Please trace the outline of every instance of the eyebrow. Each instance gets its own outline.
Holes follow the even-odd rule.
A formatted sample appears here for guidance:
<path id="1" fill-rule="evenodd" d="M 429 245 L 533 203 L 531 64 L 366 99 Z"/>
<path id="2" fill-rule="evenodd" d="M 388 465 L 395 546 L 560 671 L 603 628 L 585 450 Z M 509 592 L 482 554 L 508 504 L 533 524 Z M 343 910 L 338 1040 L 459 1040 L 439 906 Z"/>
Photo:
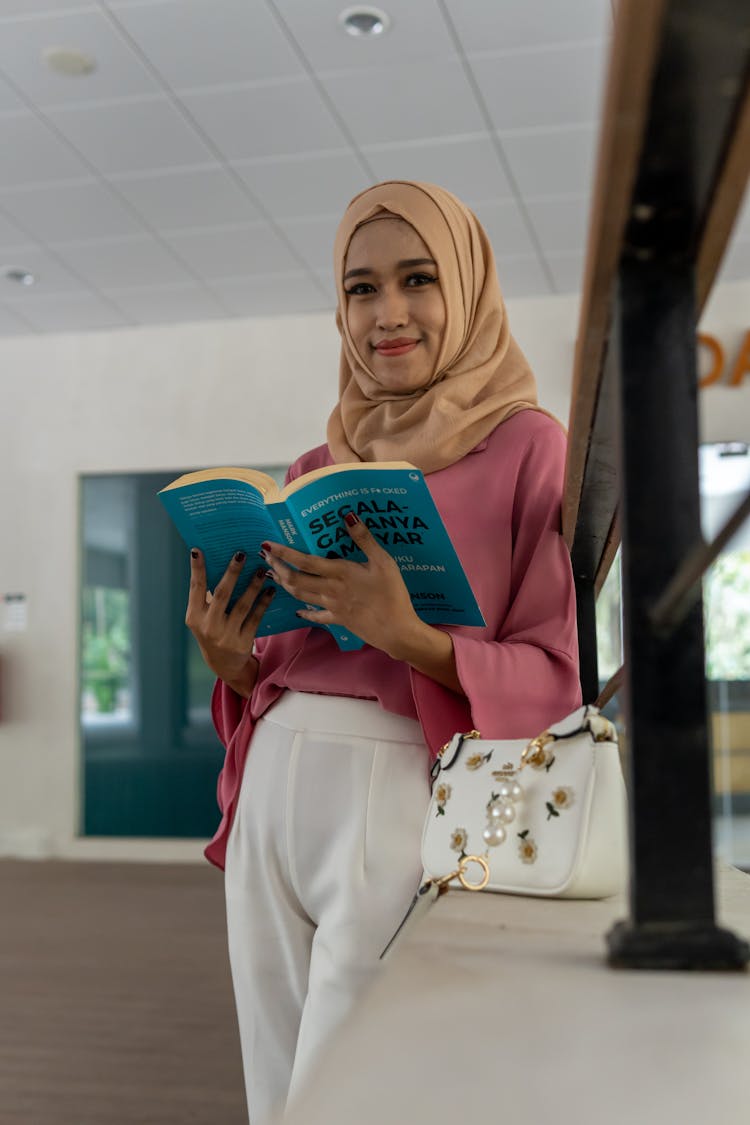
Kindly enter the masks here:
<path id="1" fill-rule="evenodd" d="M 423 265 L 429 265 L 436 266 L 436 262 L 432 259 L 428 258 L 417 258 L 401 260 L 397 263 L 397 269 L 410 268 Z M 362 276 L 370 274 L 374 272 L 370 267 L 348 270 L 344 276 L 344 281 L 356 276 Z"/>

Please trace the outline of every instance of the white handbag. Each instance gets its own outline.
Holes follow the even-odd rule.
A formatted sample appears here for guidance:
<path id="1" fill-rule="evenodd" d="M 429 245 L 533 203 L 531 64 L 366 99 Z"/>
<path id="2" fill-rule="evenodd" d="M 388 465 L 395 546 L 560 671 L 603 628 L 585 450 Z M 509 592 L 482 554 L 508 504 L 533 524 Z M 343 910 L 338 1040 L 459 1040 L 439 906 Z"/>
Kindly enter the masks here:
<path id="1" fill-rule="evenodd" d="M 422 855 L 425 877 L 418 896 L 433 898 L 454 879 L 466 888 L 524 895 L 575 898 L 605 898 L 622 890 L 626 881 L 626 800 L 615 727 L 593 706 L 583 706 L 533 740 L 483 740 L 477 731 L 455 735 L 441 752 L 433 772 L 432 797 L 423 832 Z"/>

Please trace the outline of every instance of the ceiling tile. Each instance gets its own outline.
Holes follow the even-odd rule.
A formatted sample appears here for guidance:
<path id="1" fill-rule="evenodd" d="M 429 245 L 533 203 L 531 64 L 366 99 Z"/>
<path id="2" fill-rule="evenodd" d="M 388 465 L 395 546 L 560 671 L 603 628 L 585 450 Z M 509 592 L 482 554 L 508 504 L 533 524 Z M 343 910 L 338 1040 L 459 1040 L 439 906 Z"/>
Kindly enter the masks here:
<path id="1" fill-rule="evenodd" d="M 390 0 L 384 6 L 392 22 L 386 33 L 376 36 L 350 36 L 339 23 L 338 16 L 348 5 L 337 0 L 275 0 L 276 8 L 312 66 L 319 70 L 350 70 L 382 66 L 396 62 L 433 60 L 439 56 L 446 57 L 455 55 L 455 48 L 436 0 Z"/>
<path id="2" fill-rule="evenodd" d="M 509 164 L 513 177 L 521 195 L 542 196 L 552 194 L 586 196 L 590 189 L 593 173 L 597 129 L 586 126 L 502 134 L 498 137 Z"/>
<path id="3" fill-rule="evenodd" d="M 332 270 L 334 237 L 341 217 L 338 213 L 334 215 L 317 217 L 312 219 L 301 219 L 285 220 L 283 224 L 284 231 L 294 245 L 299 254 L 312 271 Z"/>
<path id="4" fill-rule="evenodd" d="M 103 174 L 133 171 L 149 171 L 183 165 L 192 165 L 211 162 L 212 156 L 197 134 L 166 97 L 72 108 L 54 108 L 46 114 L 88 160 Z"/>
<path id="5" fill-rule="evenodd" d="M 337 303 L 336 288 L 332 264 L 325 268 L 316 269 L 312 271 L 318 279 L 328 297 L 331 308 L 335 308 Z"/>
<path id="6" fill-rule="evenodd" d="M 139 284 L 172 284 L 194 280 L 188 272 L 163 245 L 153 238 L 141 237 L 121 240 L 101 240 L 96 242 L 59 244 L 55 249 L 69 266 L 74 271 L 93 287 L 98 289 L 128 287 Z"/>
<path id="7" fill-rule="evenodd" d="M 0 304 L 0 335 L 6 336 L 21 335 L 26 335 L 33 331 L 29 323 L 20 315 L 8 307 Z"/>
<path id="8" fill-rule="evenodd" d="M 469 3 L 464 0 L 443 0 L 455 27 L 464 51 L 497 50 L 509 50 L 518 47 L 573 42 L 599 38 L 610 34 L 612 21 L 611 0 L 539 0 L 473 0 Z"/>
<path id="9" fill-rule="evenodd" d="M 301 272 L 279 275 L 269 274 L 263 277 L 250 277 L 213 281 L 211 286 L 226 307 L 238 316 L 279 315 L 291 315 L 332 309 L 333 305 L 319 290 L 313 279 Z"/>
<path id="10" fill-rule="evenodd" d="M 64 142 L 57 137 L 49 126 L 30 112 L 0 116 L 0 145 L 6 157 L 0 163 L 0 187 L 21 185 L 28 183 L 86 177 L 89 171 Z M 8 154 L 12 154 L 12 159 L 8 159 Z"/>
<path id="11" fill-rule="evenodd" d="M 536 250 L 523 215 L 517 203 L 513 200 L 480 203 L 473 209 L 488 234 L 496 256 L 534 256 Z"/>
<path id="12" fill-rule="evenodd" d="M 36 104 L 42 106 L 155 93 L 160 89 L 136 54 L 100 11 L 58 15 L 50 14 L 43 18 L 13 21 L 4 24 L 0 36 L 0 67 L 17 86 Z M 63 46 L 79 49 L 96 60 L 96 69 L 89 75 L 70 77 L 51 70 L 44 62 L 43 50 L 55 46 Z"/>
<path id="13" fill-rule="evenodd" d="M 301 76 L 304 72 L 302 64 L 265 4 L 245 0 L 176 0 L 139 6 L 124 5 L 115 1 L 110 7 L 129 34 L 175 90 L 193 87 L 224 85 L 251 81 L 264 78 Z"/>
<path id="14" fill-rule="evenodd" d="M 321 80 L 358 145 L 364 145 L 422 138 L 426 139 L 484 131 L 484 121 L 460 62 L 456 59 L 440 61 L 439 69 L 425 63 L 392 65 L 376 70 L 321 75 Z"/>
<path id="15" fill-rule="evenodd" d="M 86 182 L 25 189 L 0 195 L 0 204 L 16 221 L 35 233 L 39 241 L 48 242 L 83 240 L 111 236 L 119 236 L 145 233 L 142 225 L 126 206 L 102 183 L 91 180 Z"/>
<path id="16" fill-rule="evenodd" d="M 497 270 L 503 296 L 507 299 L 544 296 L 551 294 L 552 290 L 544 270 L 537 256 L 512 257 L 498 254 L 496 258 Z"/>
<path id="17" fill-rule="evenodd" d="M 363 154 L 379 179 L 412 179 L 437 184 L 452 192 L 469 205 L 482 200 L 492 200 L 513 195 L 489 133 L 479 137 L 466 139 L 452 138 L 429 142 L 416 141 L 394 145 L 363 146 Z"/>
<path id="18" fill-rule="evenodd" d="M 182 94 L 181 99 L 201 126 L 228 160 L 237 160 L 265 156 L 290 155 L 322 149 L 341 149 L 347 145 L 346 140 L 313 83 L 306 78 L 292 81 L 266 83 L 228 90 Z"/>
<path id="19" fill-rule="evenodd" d="M 0 0 L 0 21 L 8 19 L 34 17 L 40 15 L 45 16 L 50 12 L 59 12 L 71 10 L 96 9 L 96 0 L 65 0 Z"/>
<path id="20" fill-rule="evenodd" d="M 277 218 L 342 213 L 352 197 L 368 185 L 370 181 L 356 157 L 348 152 L 330 154 L 314 154 L 251 162 L 238 162 L 233 166 L 271 215 Z"/>
<path id="21" fill-rule="evenodd" d="M 498 131 L 596 122 L 599 118 L 606 43 L 591 44 L 499 55 L 472 56 L 469 61 L 493 124 Z"/>
<path id="22" fill-rule="evenodd" d="M 134 323 L 143 324 L 196 321 L 226 317 L 227 313 L 214 295 L 206 287 L 193 283 L 176 286 L 141 286 L 134 288 L 106 291 L 105 293 Z"/>
<path id="23" fill-rule="evenodd" d="M 245 222 L 258 218 L 258 211 L 247 194 L 221 166 L 211 168 L 193 169 L 143 176 L 113 177 L 114 186 L 135 207 L 145 220 L 158 230 L 170 230 Z"/>
<path id="24" fill-rule="evenodd" d="M 4 214 L 0 213 L 0 248 L 7 249 L 26 246 L 30 247 L 34 245 L 35 240 L 22 230 Z M 6 197 L 0 196 L 0 206 L 6 207 Z"/>
<path id="25" fill-rule="evenodd" d="M 283 240 L 266 223 L 255 223 L 250 225 L 167 235 L 165 239 L 200 276 L 206 278 L 222 278 L 299 270 L 299 264 Z"/>
<path id="26" fill-rule="evenodd" d="M 128 321 L 105 300 L 88 291 L 50 296 L 35 295 L 28 302 L 18 303 L 22 315 L 38 330 L 56 332 L 78 331 L 126 326 Z M 6 302 L 13 312 L 15 302 Z"/>
<path id="27" fill-rule="evenodd" d="M 2 279 L 2 286 L 5 293 L 5 299 L 15 298 L 21 294 L 35 300 L 37 295 L 52 294 L 60 294 L 84 289 L 86 284 L 55 255 L 41 248 L 25 248 L 22 253 L 15 253 L 13 261 L 9 261 L 6 265 L 26 270 L 35 276 L 35 285 L 26 288 Z"/>
<path id="28" fill-rule="evenodd" d="M 26 105 L 4 78 L 0 75 L 0 113 L 23 110 L 26 108 Z M 2 35 L 2 26 L 0 23 L 0 35 Z"/>
<path id="29" fill-rule="evenodd" d="M 584 264 L 584 255 L 581 251 L 577 253 L 559 254 L 545 254 L 545 258 L 553 277 L 556 292 L 561 294 L 566 293 L 577 293 L 582 291 Z"/>
<path id="30" fill-rule="evenodd" d="M 524 203 L 542 247 L 545 253 L 579 253 L 587 241 L 590 204 L 589 197 L 577 197 L 565 198 L 552 197 L 545 199 L 525 198 Z"/>

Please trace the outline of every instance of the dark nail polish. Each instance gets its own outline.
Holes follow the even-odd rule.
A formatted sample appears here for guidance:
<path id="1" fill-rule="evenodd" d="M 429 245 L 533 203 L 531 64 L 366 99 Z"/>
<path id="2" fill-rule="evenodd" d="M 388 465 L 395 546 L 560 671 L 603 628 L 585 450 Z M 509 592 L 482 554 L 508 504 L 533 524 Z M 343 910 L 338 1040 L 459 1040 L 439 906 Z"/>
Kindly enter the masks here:
<path id="1" fill-rule="evenodd" d="M 271 548 L 270 542 L 265 541 L 261 543 L 261 555 L 265 552 L 270 552 Z"/>
<path id="2" fill-rule="evenodd" d="M 238 563 L 243 563 L 246 558 L 246 553 L 243 551 L 237 551 L 234 556 L 234 561 Z"/>
<path id="3" fill-rule="evenodd" d="M 361 522 L 358 517 L 355 513 L 351 511 L 345 514 L 344 519 L 347 526 L 352 527 Z"/>
<path id="4" fill-rule="evenodd" d="M 191 549 L 190 553 L 192 558 L 194 559 L 198 559 L 199 557 L 199 552 L 195 549 Z"/>
<path id="5" fill-rule="evenodd" d="M 268 576 L 269 572 L 265 568 L 261 567 L 255 571 L 255 578 L 263 578 Z"/>

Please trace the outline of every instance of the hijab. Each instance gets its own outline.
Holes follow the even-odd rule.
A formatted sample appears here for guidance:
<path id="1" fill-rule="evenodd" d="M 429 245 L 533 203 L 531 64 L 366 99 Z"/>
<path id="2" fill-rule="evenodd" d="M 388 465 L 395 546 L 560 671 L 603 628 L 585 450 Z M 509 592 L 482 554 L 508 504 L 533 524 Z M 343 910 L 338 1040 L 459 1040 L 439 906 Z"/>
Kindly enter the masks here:
<path id="1" fill-rule="evenodd" d="M 334 261 L 338 301 L 336 321 L 341 337 L 339 400 L 328 421 L 327 437 L 334 462 L 407 460 L 427 474 L 455 463 L 487 437 L 501 423 L 522 409 L 538 409 L 535 379 L 525 357 L 511 335 L 489 239 L 475 215 L 451 193 L 431 184 L 390 180 L 367 189 L 351 200 L 335 236 Z M 358 353 L 347 326 L 343 278 L 347 252 L 353 233 L 364 223 L 387 217 L 402 218 L 417 231 L 435 260 L 446 311 L 446 321 L 436 366 L 422 387 L 404 393 L 383 388 Z"/>

